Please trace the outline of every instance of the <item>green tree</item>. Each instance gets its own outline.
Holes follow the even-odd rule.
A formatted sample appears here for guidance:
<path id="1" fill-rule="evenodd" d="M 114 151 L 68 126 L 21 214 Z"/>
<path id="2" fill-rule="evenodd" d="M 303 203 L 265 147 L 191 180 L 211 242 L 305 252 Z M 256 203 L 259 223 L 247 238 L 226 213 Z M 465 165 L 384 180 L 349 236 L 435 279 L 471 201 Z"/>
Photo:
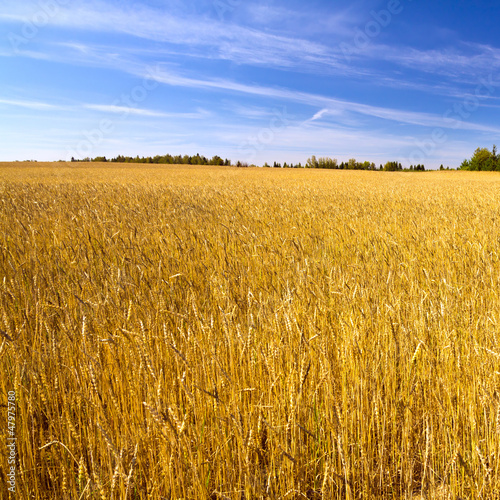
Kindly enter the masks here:
<path id="1" fill-rule="evenodd" d="M 490 151 L 486 148 L 477 148 L 471 160 L 471 170 L 481 171 L 484 170 L 488 170 L 488 169 L 492 155 Z"/>
<path id="2" fill-rule="evenodd" d="M 306 168 L 319 168 L 319 163 L 314 155 L 310 158 L 309 157 L 306 163 Z"/>
<path id="3" fill-rule="evenodd" d="M 464 160 L 460 167 L 463 170 L 479 171 L 483 171 L 500 170 L 500 161 L 495 144 L 491 152 L 486 148 L 477 148 L 474 153 L 474 154 L 470 160 Z"/>
<path id="4" fill-rule="evenodd" d="M 213 165 L 221 166 L 225 163 L 224 162 L 221 157 L 217 156 L 214 156 L 210 162 Z"/>

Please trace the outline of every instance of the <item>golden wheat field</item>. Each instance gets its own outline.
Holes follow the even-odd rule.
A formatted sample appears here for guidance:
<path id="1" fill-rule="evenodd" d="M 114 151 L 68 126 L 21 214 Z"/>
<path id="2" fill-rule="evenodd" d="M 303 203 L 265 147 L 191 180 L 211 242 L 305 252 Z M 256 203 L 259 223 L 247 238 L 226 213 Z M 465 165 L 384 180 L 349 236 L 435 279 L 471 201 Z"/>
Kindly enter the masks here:
<path id="1" fill-rule="evenodd" d="M 0 164 L 0 386 L 1 408 L 0 497 L 27 499 L 480 499 L 500 498 L 500 174 L 455 172 L 402 173 L 102 164 L 18 164 Z M 9 493 L 7 438 L 16 437 L 16 494 Z M 8 426 L 7 411 L 14 390 L 16 424 Z"/>

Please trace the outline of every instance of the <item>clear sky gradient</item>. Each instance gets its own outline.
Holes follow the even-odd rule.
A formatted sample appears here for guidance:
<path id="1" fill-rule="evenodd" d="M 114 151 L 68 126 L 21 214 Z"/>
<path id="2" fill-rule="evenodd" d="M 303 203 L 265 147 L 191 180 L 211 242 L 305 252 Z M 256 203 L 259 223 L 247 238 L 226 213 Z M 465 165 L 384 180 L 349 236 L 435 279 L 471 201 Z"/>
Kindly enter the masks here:
<path id="1" fill-rule="evenodd" d="M 427 168 L 456 167 L 478 147 L 492 147 L 500 139 L 500 6 L 499 2 L 447 0 L 331 1 L 261 0 L 37 0 L 4 0 L 0 5 L 0 160 L 45 160 L 124 155 L 191 154 L 216 155 L 261 165 L 265 162 L 304 162 L 312 155 L 379 163 L 396 160 L 406 165 L 424 163 Z"/>

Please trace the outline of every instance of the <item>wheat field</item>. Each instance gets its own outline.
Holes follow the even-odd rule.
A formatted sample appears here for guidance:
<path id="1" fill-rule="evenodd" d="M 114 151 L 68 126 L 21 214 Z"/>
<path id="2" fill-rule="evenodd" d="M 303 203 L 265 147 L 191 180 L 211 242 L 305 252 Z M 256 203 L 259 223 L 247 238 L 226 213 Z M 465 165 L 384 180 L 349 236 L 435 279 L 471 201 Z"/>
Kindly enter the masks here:
<path id="1" fill-rule="evenodd" d="M 18 164 L 0 164 L 0 380 L 1 498 L 32 499 L 459 499 L 499 498 L 500 484 L 500 174 L 459 172 L 402 173 L 99 164 Z M 17 494 L 7 492 L 7 394 L 16 393 Z"/>

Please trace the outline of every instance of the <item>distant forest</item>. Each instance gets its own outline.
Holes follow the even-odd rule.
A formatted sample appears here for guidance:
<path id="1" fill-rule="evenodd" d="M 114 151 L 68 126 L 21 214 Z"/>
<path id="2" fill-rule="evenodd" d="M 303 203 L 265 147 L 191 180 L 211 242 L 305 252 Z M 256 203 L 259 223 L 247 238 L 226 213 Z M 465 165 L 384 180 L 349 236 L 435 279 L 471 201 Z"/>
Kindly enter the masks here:
<path id="1" fill-rule="evenodd" d="M 72 157 L 71 162 L 77 162 L 81 161 L 86 162 L 107 162 L 128 163 L 163 164 L 177 164 L 200 165 L 206 165 L 231 166 L 231 161 L 227 159 L 223 160 L 220 156 L 215 156 L 210 160 L 205 157 L 198 154 L 194 156 L 184 155 L 172 155 L 168 154 L 162 156 L 158 155 L 153 157 L 140 157 L 138 156 L 134 157 L 118 155 L 117 157 L 108 159 L 104 156 L 100 156 L 93 158 L 86 158 L 82 160 L 78 160 Z"/>
<path id="2" fill-rule="evenodd" d="M 464 160 L 460 167 L 462 170 L 477 171 L 500 171 L 500 156 L 497 152 L 497 148 L 495 144 L 491 152 L 486 148 L 477 148 L 474 154 L 470 160 Z"/>
<path id="3" fill-rule="evenodd" d="M 238 161 L 235 165 L 228 159 L 223 159 L 219 156 L 215 156 L 209 159 L 199 154 L 194 156 L 184 155 L 172 155 L 168 154 L 163 156 L 133 157 L 120 155 L 114 158 L 108 159 L 104 156 L 79 160 L 72 158 L 71 162 L 106 162 L 129 163 L 151 164 L 206 165 L 248 167 L 256 167 L 245 162 Z M 375 163 L 367 161 L 363 162 L 359 162 L 355 159 L 351 159 L 346 162 L 338 162 L 336 158 L 322 157 L 316 158 L 314 155 L 308 159 L 305 165 L 274 162 L 272 166 L 266 162 L 262 167 L 287 168 L 309 168 L 332 169 L 360 170 L 409 171 L 425 171 L 425 165 L 412 165 L 408 168 L 404 168 L 400 162 L 393 161 L 388 162 L 384 165 L 380 164 L 378 168 Z"/>
<path id="4" fill-rule="evenodd" d="M 347 162 L 343 162 L 339 163 L 337 159 L 325 157 L 315 158 L 317 157 L 313 156 L 307 160 L 305 167 L 308 168 L 342 169 L 355 170 L 377 170 L 377 165 L 375 163 L 367 161 L 363 162 L 359 162 L 355 159 L 351 159 Z M 411 171 L 425 171 L 425 166 L 419 164 L 414 166 L 412 165 L 408 168 L 404 168 L 400 162 L 393 161 L 385 163 L 385 165 L 380 164 L 378 170 L 390 171 L 404 171 L 402 170 Z"/>

